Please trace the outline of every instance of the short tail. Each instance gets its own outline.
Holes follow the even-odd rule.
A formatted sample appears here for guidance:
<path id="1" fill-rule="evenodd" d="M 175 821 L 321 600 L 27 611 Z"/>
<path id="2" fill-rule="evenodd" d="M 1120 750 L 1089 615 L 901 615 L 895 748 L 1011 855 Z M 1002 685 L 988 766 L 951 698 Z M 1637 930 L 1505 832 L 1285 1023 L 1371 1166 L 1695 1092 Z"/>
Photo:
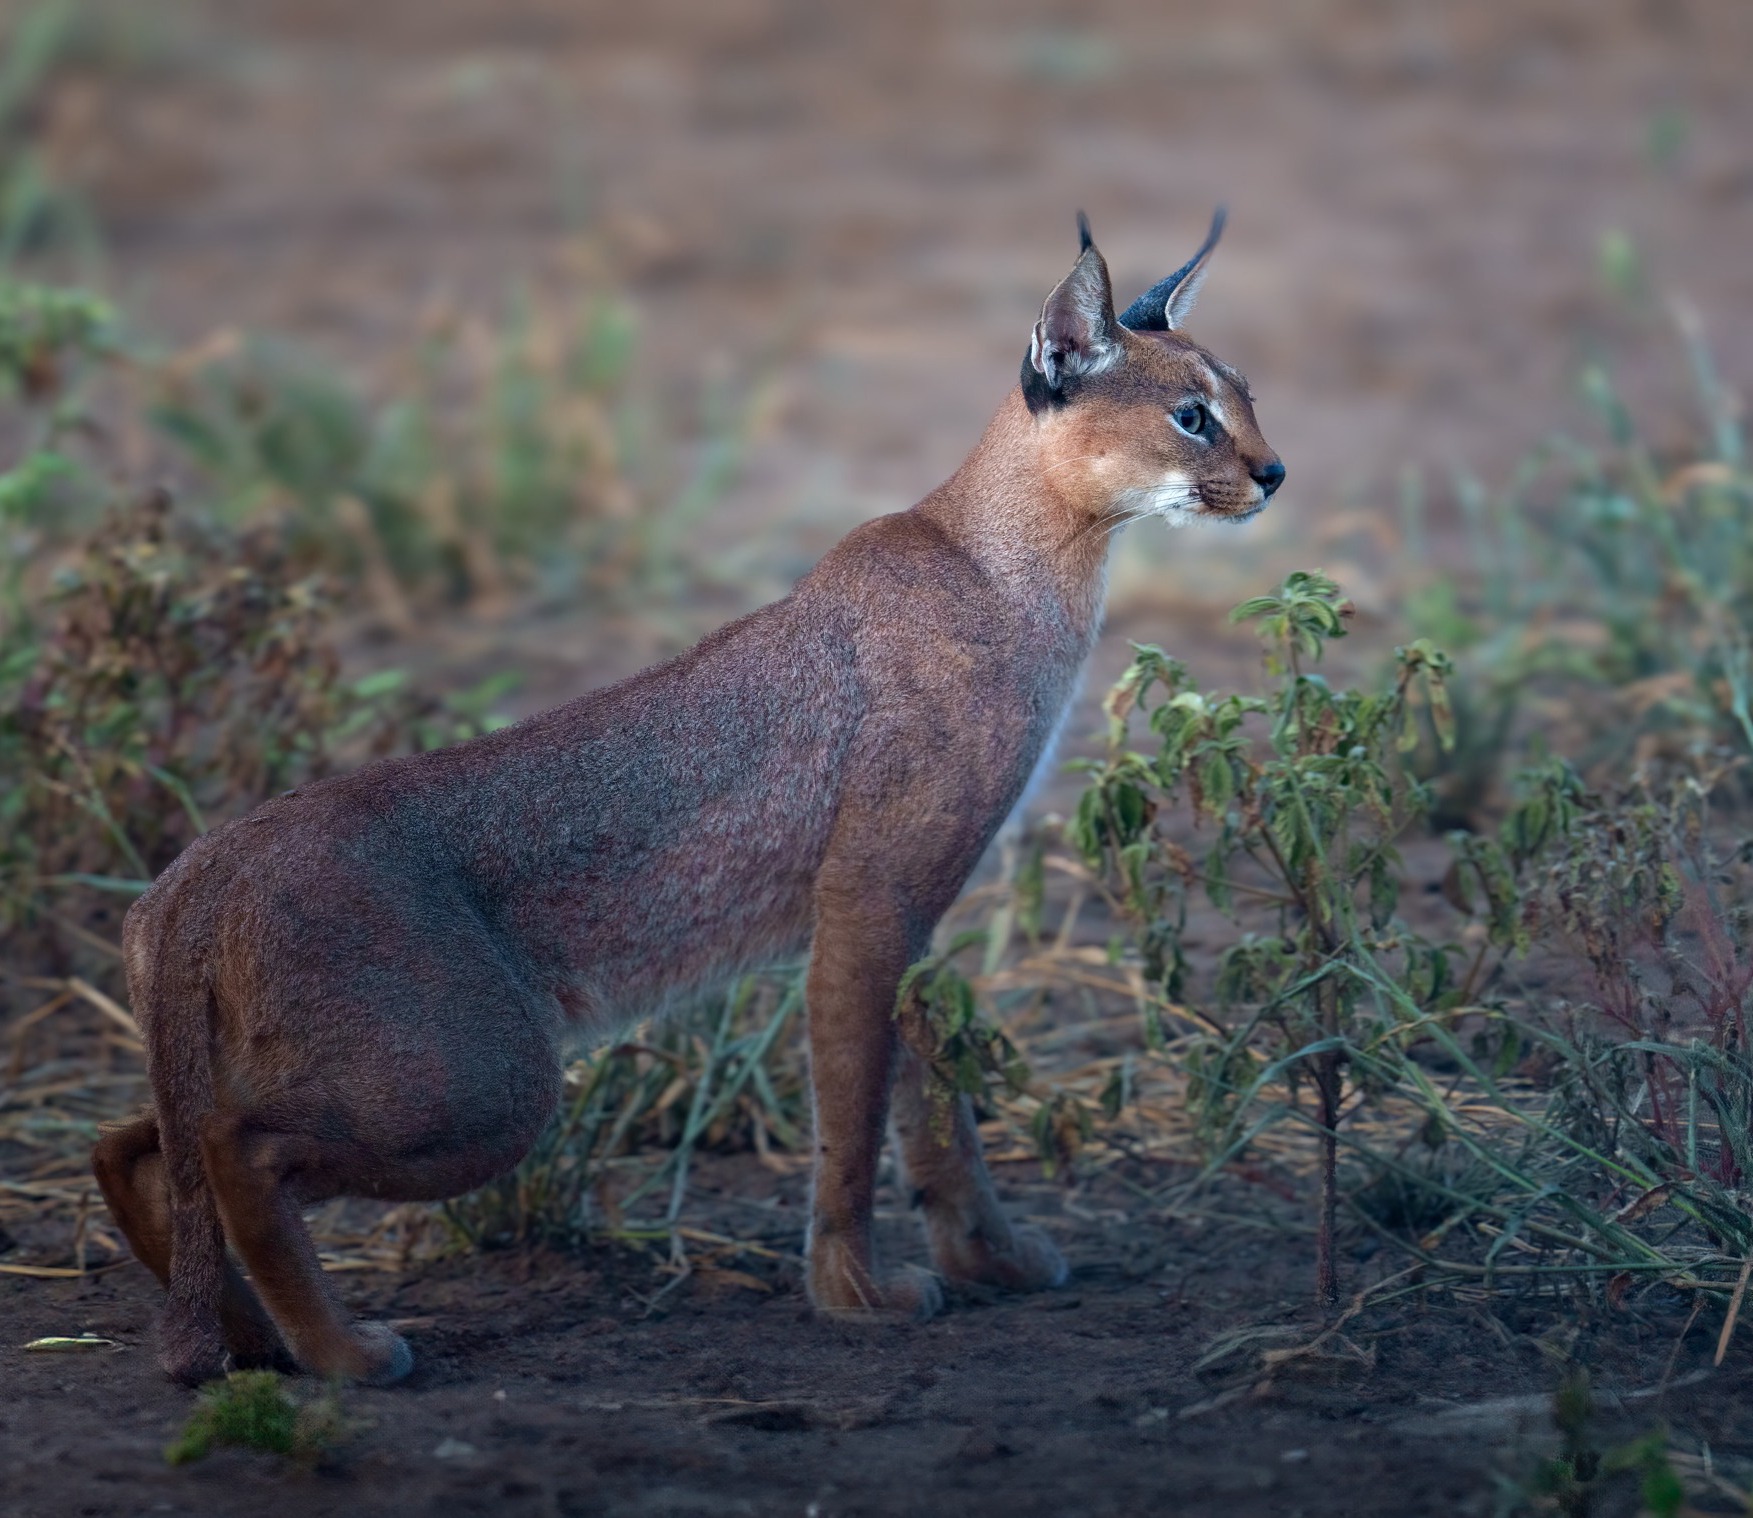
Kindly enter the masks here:
<path id="1" fill-rule="evenodd" d="M 161 1327 L 161 1358 L 169 1375 L 191 1384 L 213 1378 L 226 1367 L 220 1311 L 225 1271 L 225 1235 L 202 1158 L 200 1137 L 203 1120 L 214 1108 L 211 995 L 203 970 L 192 955 L 158 953 L 141 941 L 148 931 L 132 912 L 123 932 L 131 1005 L 143 1032 L 169 1196 L 171 1247 L 167 1301 Z"/>

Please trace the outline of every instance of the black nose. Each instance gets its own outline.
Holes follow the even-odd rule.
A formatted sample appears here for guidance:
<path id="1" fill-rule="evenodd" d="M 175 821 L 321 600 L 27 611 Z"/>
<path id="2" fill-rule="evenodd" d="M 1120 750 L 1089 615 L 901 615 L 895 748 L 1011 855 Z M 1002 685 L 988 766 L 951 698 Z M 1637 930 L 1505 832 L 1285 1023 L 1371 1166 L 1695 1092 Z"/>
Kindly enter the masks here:
<path id="1" fill-rule="evenodd" d="M 1272 496 L 1282 483 L 1286 475 L 1286 469 L 1280 460 L 1274 458 L 1269 463 L 1251 472 L 1251 477 L 1263 490 L 1267 497 Z"/>

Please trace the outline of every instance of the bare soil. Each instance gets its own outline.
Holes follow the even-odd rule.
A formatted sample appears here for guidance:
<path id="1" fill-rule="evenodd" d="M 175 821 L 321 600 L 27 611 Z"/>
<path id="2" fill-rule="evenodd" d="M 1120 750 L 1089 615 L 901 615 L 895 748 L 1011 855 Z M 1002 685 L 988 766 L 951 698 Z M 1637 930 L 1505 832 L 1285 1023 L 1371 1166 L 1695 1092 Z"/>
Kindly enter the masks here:
<path id="1" fill-rule="evenodd" d="M 161 1457 L 190 1403 L 155 1371 L 149 1327 L 158 1291 L 137 1264 L 75 1282 L 0 1281 L 0 1359 L 9 1395 L 0 1412 L 6 1512 L 25 1518 L 146 1513 L 865 1514 L 1143 1515 L 1169 1512 L 1346 1518 L 1492 1514 L 1504 1482 L 1525 1482 L 1556 1445 L 1548 1409 L 1560 1363 L 1589 1364 L 1602 1408 L 1594 1433 L 1604 1450 L 1668 1421 L 1731 1462 L 1750 1450 L 1744 1357 L 1709 1375 L 1715 1323 L 1687 1323 L 1687 1304 L 1663 1297 L 1610 1313 L 1502 1293 L 1466 1302 L 1412 1295 L 1365 1309 L 1315 1352 L 1268 1371 L 1261 1354 L 1315 1343 L 1324 1320 L 1308 1306 L 1308 1236 L 1268 1229 L 1258 1205 L 1166 1222 L 1116 1186 L 1065 1193 L 1009 1166 L 1006 1195 L 1065 1243 L 1074 1269 L 1067 1288 L 1030 1298 L 959 1299 L 929 1324 L 841 1325 L 812 1317 L 800 1289 L 802 1181 L 777 1181 L 751 1162 L 716 1166 L 689 1209 L 701 1227 L 765 1241 L 782 1259 L 745 1256 L 730 1274 L 705 1272 L 672 1290 L 652 1258 L 625 1251 L 460 1257 L 402 1278 L 368 1273 L 338 1278 L 351 1304 L 403 1326 L 419 1355 L 413 1378 L 396 1389 L 345 1394 L 354 1436 L 316 1470 L 235 1450 L 174 1470 Z M 25 1338 L 79 1331 L 120 1340 L 119 1352 L 21 1355 Z M 1348 1268 L 1356 1286 L 1400 1268 L 1356 1241 Z M 1596 1504 L 1596 1517 L 1637 1512 L 1635 1478 L 1619 1478 Z M 919 1257 L 913 1229 L 889 1214 L 890 1260 Z M 1199 1369 L 1220 1335 L 1259 1330 L 1237 1353 Z"/>
<path id="2" fill-rule="evenodd" d="M 1124 634 L 1172 642 L 1205 678 L 1233 678 L 1248 651 L 1217 636 L 1217 608 L 1323 551 L 1369 607 L 1384 594 L 1328 531 L 1340 517 L 1393 545 L 1385 509 L 1404 470 L 1503 477 L 1528 444 L 1571 421 L 1566 375 L 1592 343 L 1620 339 L 1659 429 L 1686 425 L 1656 326 L 1607 305 L 1592 282 L 1600 234 L 1624 227 L 1644 250 L 1658 289 L 1681 288 L 1706 312 L 1729 383 L 1753 380 L 1752 10 L 1734 0 L 1531 0 L 1453 10 L 1394 3 L 832 5 L 524 0 L 218 0 L 162 7 L 164 48 L 137 71 L 75 76 L 56 89 L 40 127 L 52 164 L 94 194 L 125 305 L 151 331 L 191 341 L 224 324 L 291 332 L 368 375 L 438 300 L 491 304 L 520 281 L 565 290 L 583 237 L 640 304 L 653 392 L 682 415 L 704 370 L 776 374 L 782 393 L 745 476 L 704 533 L 709 552 L 756 545 L 763 576 L 780 586 L 856 519 L 909 503 L 956 464 L 1010 380 L 1038 301 L 1072 256 L 1070 211 L 1082 204 L 1128 291 L 1181 261 L 1219 199 L 1234 221 L 1195 330 L 1252 375 L 1265 427 L 1292 471 L 1279 508 L 1252 534 L 1134 544 L 1116 576 L 1123 607 L 1089 681 L 1093 693 L 1125 658 Z M 934 1323 L 851 1328 L 812 1319 L 800 1291 L 802 1180 L 729 1159 L 708 1170 L 689 1218 L 772 1249 L 674 1287 L 653 1258 L 625 1252 L 461 1257 L 412 1272 L 338 1276 L 355 1307 L 403 1322 L 420 1362 L 407 1386 L 345 1396 L 355 1436 L 315 1472 L 239 1452 L 173 1471 L 159 1453 L 192 1402 L 154 1369 L 151 1280 L 132 1262 L 70 1281 L 0 1275 L 0 1508 L 23 1517 L 143 1513 L 1488 1514 L 1552 1442 L 1544 1404 L 1566 1359 L 1590 1365 L 1603 1392 L 1671 1389 L 1602 1414 L 1603 1444 L 1666 1419 L 1685 1447 L 1753 1460 L 1744 1350 L 1704 1380 L 1717 1322 L 1657 1295 L 1614 1310 L 1499 1293 L 1370 1305 L 1322 1348 L 1268 1372 L 1260 1353 L 1316 1341 L 1303 1213 L 1237 1186 L 1206 1215 L 1167 1218 L 1114 1178 L 1069 1192 L 1009 1166 L 1006 1194 L 1055 1233 L 1075 1266 L 1067 1289 L 1028 1300 L 957 1301 Z M 587 605 L 563 620 L 474 630 L 466 661 L 524 668 L 530 707 L 642 662 L 654 648 L 604 632 Z M 70 1266 L 70 1224 L 0 1242 L 0 1261 Z M 24 1354 L 27 1339 L 87 1330 L 119 1341 L 115 1354 Z M 1651 125 L 1665 111 L 1686 127 L 1671 163 L 1651 156 Z M 1400 1267 L 1352 1238 L 1353 1289 Z M 1272 1330 L 1214 1366 L 1196 1367 L 1224 1334 Z M 920 1258 L 910 1222 L 893 1215 L 890 1259 Z M 1594 1511 L 1635 1512 L 1627 1478 Z"/>

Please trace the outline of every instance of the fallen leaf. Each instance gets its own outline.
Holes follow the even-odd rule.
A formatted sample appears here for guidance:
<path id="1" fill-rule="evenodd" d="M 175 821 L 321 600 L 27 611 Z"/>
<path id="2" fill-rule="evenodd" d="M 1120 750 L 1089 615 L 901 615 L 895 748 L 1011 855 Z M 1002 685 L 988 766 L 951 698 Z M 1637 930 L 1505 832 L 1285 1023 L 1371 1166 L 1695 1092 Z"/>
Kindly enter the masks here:
<path id="1" fill-rule="evenodd" d="M 25 1344 L 22 1348 L 28 1352 L 59 1353 L 89 1351 L 119 1351 L 126 1347 L 118 1341 L 93 1335 L 52 1336 L 35 1339 Z"/>

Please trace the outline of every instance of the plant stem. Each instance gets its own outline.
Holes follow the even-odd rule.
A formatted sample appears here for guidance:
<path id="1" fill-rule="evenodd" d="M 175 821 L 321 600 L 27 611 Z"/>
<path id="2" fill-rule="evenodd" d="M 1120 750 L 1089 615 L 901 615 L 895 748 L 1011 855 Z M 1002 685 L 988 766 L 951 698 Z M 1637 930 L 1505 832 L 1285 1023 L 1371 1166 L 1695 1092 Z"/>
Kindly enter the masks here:
<path id="1" fill-rule="evenodd" d="M 1315 1067 L 1320 1103 L 1321 1138 L 1321 1192 L 1317 1242 L 1316 1297 L 1321 1306 L 1330 1307 L 1338 1303 L 1339 1289 L 1336 1258 L 1337 1154 L 1340 1095 L 1340 1056 L 1337 1048 L 1320 1054 Z M 1338 988 L 1330 978 L 1318 982 L 1316 993 L 1324 1038 L 1336 1039 L 1339 1033 Z"/>

